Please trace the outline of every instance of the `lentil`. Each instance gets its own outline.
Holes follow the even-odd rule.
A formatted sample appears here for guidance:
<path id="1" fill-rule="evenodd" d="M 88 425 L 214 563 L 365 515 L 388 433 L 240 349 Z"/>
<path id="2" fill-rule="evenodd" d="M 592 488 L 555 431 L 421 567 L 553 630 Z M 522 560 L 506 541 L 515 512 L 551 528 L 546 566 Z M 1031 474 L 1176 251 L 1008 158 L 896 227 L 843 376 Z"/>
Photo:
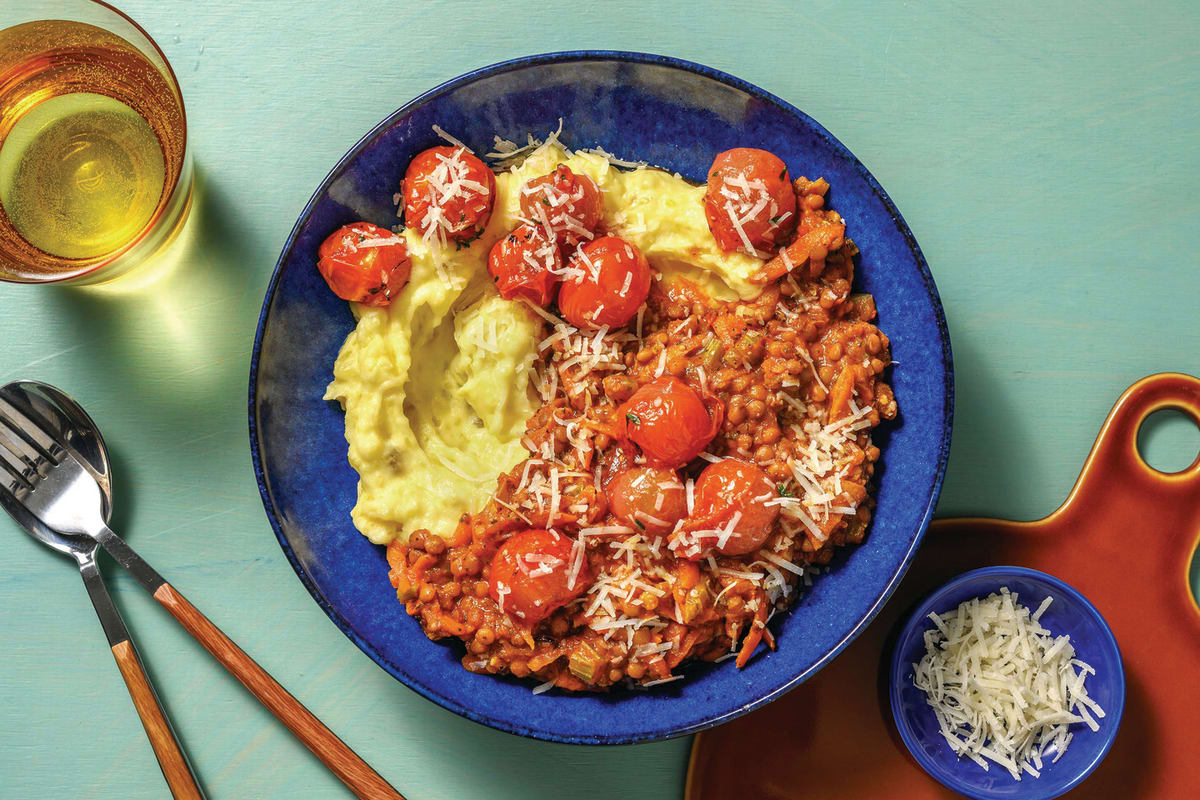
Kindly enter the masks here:
<path id="1" fill-rule="evenodd" d="M 675 556 L 671 541 L 641 533 L 583 536 L 588 527 L 618 526 L 604 493 L 610 479 L 642 458 L 622 442 L 625 420 L 615 418 L 617 407 L 663 371 L 683 381 L 723 413 L 707 452 L 717 457 L 737 455 L 756 461 L 777 488 L 781 514 L 762 550 L 801 566 L 828 563 L 836 548 L 863 540 L 873 507 L 866 489 L 880 454 L 865 428 L 846 431 L 836 451 L 822 452 L 830 465 L 804 467 L 825 491 L 840 492 L 832 505 L 855 508 L 845 515 L 805 506 L 820 537 L 787 512 L 805 491 L 793 472 L 817 448 L 815 434 L 850 412 L 872 426 L 897 414 L 894 394 L 881 377 L 890 360 L 888 339 L 872 324 L 876 309 L 870 295 L 850 295 L 854 250 L 842 236 L 809 248 L 807 264 L 765 284 L 759 297 L 745 302 L 719 303 L 685 281 L 653 281 L 642 319 L 643 339 L 622 328 L 599 335 L 618 369 L 561 368 L 570 357 L 568 336 L 561 336 L 541 354 L 535 370 L 558 370 L 557 392 L 528 422 L 524 441 L 532 456 L 498 478 L 494 498 L 450 532 L 417 531 L 387 547 L 390 578 L 400 600 L 432 639 L 457 637 L 465 641 L 464 667 L 472 671 L 531 676 L 569 690 L 593 690 L 665 678 L 686 659 L 714 660 L 740 646 L 739 666 L 757 646 L 771 608 L 782 608 L 797 595 L 763 578 L 753 581 L 727 574 L 758 570 L 759 553 L 726 557 L 715 551 L 696 562 Z M 581 573 L 605 578 L 530 628 L 507 614 L 490 589 L 492 556 L 512 534 L 531 529 L 549 529 L 583 545 Z M 827 181 L 799 178 L 793 183 L 802 220 L 841 222 L 826 206 Z M 679 469 L 679 480 L 696 479 L 707 463 L 701 458 Z M 635 627 L 610 627 L 627 617 Z M 789 572 L 782 578 L 794 587 L 797 577 Z"/>

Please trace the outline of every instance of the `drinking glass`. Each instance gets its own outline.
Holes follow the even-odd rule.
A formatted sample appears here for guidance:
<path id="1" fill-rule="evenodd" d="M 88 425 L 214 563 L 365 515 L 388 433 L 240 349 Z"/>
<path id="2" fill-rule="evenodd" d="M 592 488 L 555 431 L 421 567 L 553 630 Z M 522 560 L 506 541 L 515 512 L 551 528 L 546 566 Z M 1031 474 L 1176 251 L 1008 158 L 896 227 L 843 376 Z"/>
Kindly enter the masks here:
<path id="1" fill-rule="evenodd" d="M 0 280 L 21 283 L 96 283 L 118 277 L 156 252 L 180 229 L 190 209 L 193 183 L 184 106 L 178 82 L 161 49 L 134 20 L 100 0 L 57 0 L 52 3 L 15 3 L 0 12 L 0 201 Z"/>

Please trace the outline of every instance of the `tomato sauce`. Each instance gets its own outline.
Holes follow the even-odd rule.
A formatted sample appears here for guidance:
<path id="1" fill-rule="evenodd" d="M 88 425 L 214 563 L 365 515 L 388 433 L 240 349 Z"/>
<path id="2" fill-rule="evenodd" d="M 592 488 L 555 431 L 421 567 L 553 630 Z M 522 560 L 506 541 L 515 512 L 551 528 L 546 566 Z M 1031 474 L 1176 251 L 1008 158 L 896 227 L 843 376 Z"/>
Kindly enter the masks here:
<path id="1" fill-rule="evenodd" d="M 547 322 L 536 388 L 543 400 L 522 441 L 531 455 L 499 478 L 494 495 L 483 508 L 464 514 L 454 531 L 417 531 L 387 548 L 391 579 L 400 600 L 432 639 L 461 639 L 464 668 L 479 673 L 509 673 L 573 691 L 678 679 L 680 663 L 734 658 L 743 666 L 761 644 L 776 644 L 766 621 L 798 598 L 809 575 L 828 562 L 839 547 L 863 540 L 873 506 L 867 489 L 879 454 L 869 435 L 872 428 L 898 412 L 884 373 L 890 362 L 888 338 L 874 325 L 875 307 L 870 296 L 850 294 L 856 251 L 839 216 L 823 205 L 828 183 L 796 179 L 794 220 L 756 229 L 755 248 L 781 236 L 761 275 L 762 293 L 752 301 L 718 302 L 693 284 L 651 274 L 644 307 L 606 325 L 595 313 L 580 320 Z M 515 269 L 502 276 L 534 287 L 547 303 L 554 292 Z M 640 253 L 620 256 L 639 270 Z"/>

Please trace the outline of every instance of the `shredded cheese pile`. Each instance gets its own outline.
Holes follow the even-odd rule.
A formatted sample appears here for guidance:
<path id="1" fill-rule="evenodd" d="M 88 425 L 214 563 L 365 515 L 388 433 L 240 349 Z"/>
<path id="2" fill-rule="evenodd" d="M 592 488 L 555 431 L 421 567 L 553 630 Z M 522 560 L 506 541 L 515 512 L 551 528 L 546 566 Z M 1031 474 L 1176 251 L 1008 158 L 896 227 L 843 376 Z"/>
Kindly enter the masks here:
<path id="1" fill-rule="evenodd" d="M 492 190 L 486 185 L 470 179 L 468 165 L 463 159 L 463 154 L 473 154 L 472 150 L 435 124 L 432 128 L 436 134 L 456 149 L 449 157 L 437 154 L 438 165 L 427 176 L 429 208 L 421 220 L 406 220 L 411 225 L 417 224 L 424 232 L 422 239 L 427 246 L 441 248 L 447 247 L 447 237 L 461 231 L 466 224 L 461 220 L 451 220 L 444 209 L 448 203 L 463 201 L 471 197 L 470 191 L 487 197 Z M 440 261 L 437 265 L 440 273 L 441 269 Z M 400 196 L 394 198 L 399 204 Z"/>
<path id="2" fill-rule="evenodd" d="M 750 256 L 767 259 L 772 254 L 755 248 L 744 228 L 745 223 L 758 217 L 761 212 L 768 207 L 772 227 L 776 227 L 794 215 L 790 211 L 780 215 L 778 205 L 770 193 L 764 181 L 760 179 L 748 180 L 745 175 L 726 176 L 719 190 L 719 194 L 724 198 L 723 209 L 727 214 L 741 241 L 740 250 Z"/>
<path id="3" fill-rule="evenodd" d="M 1018 603 L 1018 596 L 1003 586 L 999 593 L 966 601 L 948 613 L 929 615 L 935 626 L 924 634 L 926 654 L 914 667 L 914 685 L 923 691 L 938 721 L 942 735 L 956 754 L 968 757 L 988 770 L 986 758 L 1004 767 L 1019 781 L 1023 771 L 1038 778 L 1046 756 L 1055 751 L 1051 764 L 1061 758 L 1074 736 L 1068 726 L 1081 722 L 1096 732 L 1105 712 L 1087 695 L 1085 680 L 1095 669 L 1076 658 L 1068 635 L 1055 636 L 1038 622 L 1052 600 L 1047 596 L 1035 612 Z"/>
<path id="4" fill-rule="evenodd" d="M 782 517 L 799 522 L 810 532 L 815 540 L 824 543 L 828 537 L 818 523 L 826 523 L 832 514 L 852 516 L 857 512 L 858 503 L 845 497 L 842 481 L 853 465 L 849 448 L 860 431 L 871 427 L 870 406 L 859 407 L 851 398 L 851 414 L 833 422 L 823 425 L 817 420 L 808 417 L 801 425 L 792 425 L 797 436 L 794 446 L 797 455 L 789 460 L 792 476 L 800 493 L 796 497 L 782 496 L 766 500 L 764 505 L 780 505 Z M 802 405 L 799 401 L 782 392 L 786 402 Z"/>

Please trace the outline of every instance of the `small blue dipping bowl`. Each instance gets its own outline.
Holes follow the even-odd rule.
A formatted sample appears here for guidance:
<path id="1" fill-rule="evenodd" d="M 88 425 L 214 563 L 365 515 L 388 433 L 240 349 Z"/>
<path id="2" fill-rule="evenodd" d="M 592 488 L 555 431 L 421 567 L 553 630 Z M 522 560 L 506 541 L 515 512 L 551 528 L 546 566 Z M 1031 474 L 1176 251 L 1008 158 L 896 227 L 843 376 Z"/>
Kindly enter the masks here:
<path id="1" fill-rule="evenodd" d="M 977 800 L 1047 800 L 1058 797 L 1083 781 L 1103 760 L 1117 735 L 1125 700 L 1125 679 L 1119 647 L 1107 623 L 1089 600 L 1062 580 L 1036 570 L 1013 566 L 994 566 L 967 572 L 946 583 L 923 600 L 902 626 L 891 661 L 890 698 L 895 723 L 909 751 L 927 772 L 946 787 Z M 952 610 L 964 601 L 998 592 L 1003 586 L 1019 596 L 1019 602 L 1034 611 L 1047 595 L 1054 599 L 1039 621 L 1055 635 L 1068 634 L 1079 659 L 1094 667 L 1096 674 L 1086 678 L 1087 693 L 1106 712 L 1096 733 L 1081 723 L 1070 727 L 1075 735 L 1057 764 L 1046 758 L 1039 779 L 1026 774 L 1017 782 L 1005 768 L 992 763 L 987 771 L 968 758 L 956 756 L 944 739 L 924 693 L 913 685 L 913 666 L 925 653 L 923 633 L 934 626 L 927 615 Z"/>

